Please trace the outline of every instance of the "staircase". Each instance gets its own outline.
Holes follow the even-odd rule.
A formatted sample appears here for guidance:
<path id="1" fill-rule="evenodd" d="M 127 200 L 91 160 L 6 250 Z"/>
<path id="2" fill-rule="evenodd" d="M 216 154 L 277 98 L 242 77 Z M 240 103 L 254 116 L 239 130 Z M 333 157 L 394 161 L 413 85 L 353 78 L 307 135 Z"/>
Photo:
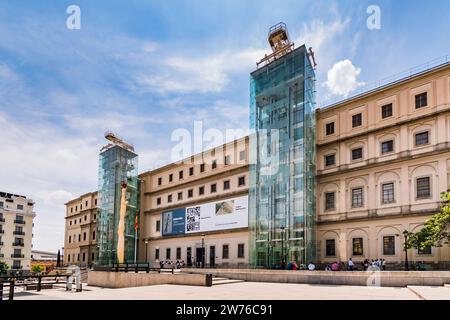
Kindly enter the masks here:
<path id="1" fill-rule="evenodd" d="M 217 285 L 230 284 L 244 282 L 244 280 L 240 280 L 227 278 L 219 277 L 213 277 L 212 282 L 212 286 Z"/>

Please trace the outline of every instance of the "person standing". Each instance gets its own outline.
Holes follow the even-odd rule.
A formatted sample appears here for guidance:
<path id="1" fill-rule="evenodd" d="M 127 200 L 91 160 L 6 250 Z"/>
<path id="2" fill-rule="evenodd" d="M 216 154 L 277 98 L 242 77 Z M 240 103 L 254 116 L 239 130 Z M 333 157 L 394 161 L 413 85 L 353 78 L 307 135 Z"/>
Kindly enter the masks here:
<path id="1" fill-rule="evenodd" d="M 348 269 L 349 271 L 353 271 L 354 267 L 354 262 L 353 264 L 352 258 L 349 258 L 348 265 Z"/>

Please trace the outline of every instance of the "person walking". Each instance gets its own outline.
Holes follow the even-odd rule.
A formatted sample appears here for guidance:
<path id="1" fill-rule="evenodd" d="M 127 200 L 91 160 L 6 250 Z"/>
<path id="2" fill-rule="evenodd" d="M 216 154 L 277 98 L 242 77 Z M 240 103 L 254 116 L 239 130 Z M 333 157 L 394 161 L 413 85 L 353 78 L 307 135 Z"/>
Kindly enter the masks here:
<path id="1" fill-rule="evenodd" d="M 382 259 L 382 263 L 381 264 L 383 272 L 384 271 L 386 270 L 386 260 L 384 259 Z"/>
<path id="2" fill-rule="evenodd" d="M 353 264 L 352 258 L 349 258 L 348 263 L 348 269 L 349 271 L 353 271 L 354 267 L 354 262 Z"/>

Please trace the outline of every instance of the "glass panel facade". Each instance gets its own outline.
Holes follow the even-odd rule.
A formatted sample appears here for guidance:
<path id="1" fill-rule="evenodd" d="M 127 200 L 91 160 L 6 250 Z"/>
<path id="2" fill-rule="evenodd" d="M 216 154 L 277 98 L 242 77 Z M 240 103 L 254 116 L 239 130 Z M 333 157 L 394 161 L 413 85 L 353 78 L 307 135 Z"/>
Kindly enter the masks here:
<path id="1" fill-rule="evenodd" d="M 100 153 L 99 168 L 99 196 L 100 201 L 99 205 L 98 236 L 97 244 L 99 257 L 97 261 L 97 265 L 109 265 L 119 262 L 118 257 L 118 245 L 121 249 L 123 245 L 124 262 L 134 262 L 135 250 L 135 232 L 134 225 L 138 207 L 138 155 L 119 146 L 116 145 Z M 126 199 L 124 222 L 120 221 L 121 196 L 124 183 L 126 184 L 125 191 L 125 201 Z M 119 230 L 123 230 L 123 234 L 119 235 Z"/>
<path id="2" fill-rule="evenodd" d="M 252 73 L 251 78 L 250 127 L 254 133 L 250 137 L 250 181 L 249 200 L 250 254 L 250 262 L 252 266 L 263 268 L 277 268 L 293 260 L 298 264 L 305 264 L 315 260 L 316 245 L 315 236 L 315 148 L 316 144 L 315 133 L 315 75 L 304 45 Z"/>

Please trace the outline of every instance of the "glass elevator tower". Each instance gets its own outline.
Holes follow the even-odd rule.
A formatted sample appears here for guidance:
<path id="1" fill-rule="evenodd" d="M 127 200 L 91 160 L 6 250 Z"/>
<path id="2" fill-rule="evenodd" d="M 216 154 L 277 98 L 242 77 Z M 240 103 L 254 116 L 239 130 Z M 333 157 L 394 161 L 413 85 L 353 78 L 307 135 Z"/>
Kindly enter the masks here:
<path id="1" fill-rule="evenodd" d="M 117 139 L 114 144 L 110 144 L 104 147 L 100 153 L 99 160 L 99 202 L 98 239 L 97 243 L 98 249 L 98 256 L 97 265 L 104 266 L 112 265 L 113 263 L 124 262 L 133 263 L 135 260 L 136 238 L 137 230 L 135 227 L 136 218 L 138 215 L 138 155 L 134 152 L 134 148 L 109 133 L 110 137 Z"/>
<path id="2" fill-rule="evenodd" d="M 284 47 L 285 51 L 265 58 L 267 64 L 251 73 L 250 92 L 250 127 L 253 132 L 250 141 L 250 185 L 249 196 L 250 262 L 252 266 L 263 268 L 282 268 L 288 263 L 307 264 L 315 259 L 315 144 L 315 73 L 305 46 L 294 49 L 286 36 L 287 41 Z M 269 41 L 274 49 L 273 40 L 271 43 L 269 31 Z M 286 44 L 292 48 L 286 50 Z"/>

